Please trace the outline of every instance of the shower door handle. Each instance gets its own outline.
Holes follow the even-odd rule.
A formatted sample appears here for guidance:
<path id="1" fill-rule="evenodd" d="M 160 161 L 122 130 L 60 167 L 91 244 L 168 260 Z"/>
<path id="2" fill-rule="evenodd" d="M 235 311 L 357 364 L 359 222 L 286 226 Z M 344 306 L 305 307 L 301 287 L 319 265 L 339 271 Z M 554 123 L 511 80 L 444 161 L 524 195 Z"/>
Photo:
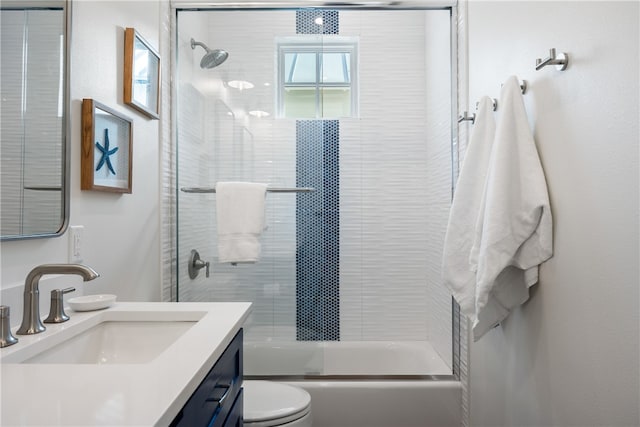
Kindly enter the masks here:
<path id="1" fill-rule="evenodd" d="M 201 259 L 199 254 L 197 250 L 192 250 L 191 253 L 188 266 L 189 277 L 194 280 L 198 276 L 199 272 L 202 268 L 205 268 L 205 275 L 208 279 L 210 272 L 210 262 L 206 262 Z"/>

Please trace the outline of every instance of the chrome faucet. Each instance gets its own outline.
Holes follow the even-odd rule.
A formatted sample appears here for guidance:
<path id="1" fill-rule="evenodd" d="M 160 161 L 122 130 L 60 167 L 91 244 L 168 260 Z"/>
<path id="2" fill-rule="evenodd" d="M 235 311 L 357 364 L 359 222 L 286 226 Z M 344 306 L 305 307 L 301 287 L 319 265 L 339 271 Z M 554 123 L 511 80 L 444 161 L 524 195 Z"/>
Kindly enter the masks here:
<path id="1" fill-rule="evenodd" d="M 25 281 L 23 311 L 22 323 L 16 333 L 22 335 L 36 334 L 42 332 L 46 329 L 41 320 L 39 308 L 39 281 L 42 276 L 48 274 L 71 274 L 80 275 L 85 282 L 95 279 L 100 276 L 93 269 L 87 266 L 79 264 L 45 264 L 36 267 L 28 274 Z"/>

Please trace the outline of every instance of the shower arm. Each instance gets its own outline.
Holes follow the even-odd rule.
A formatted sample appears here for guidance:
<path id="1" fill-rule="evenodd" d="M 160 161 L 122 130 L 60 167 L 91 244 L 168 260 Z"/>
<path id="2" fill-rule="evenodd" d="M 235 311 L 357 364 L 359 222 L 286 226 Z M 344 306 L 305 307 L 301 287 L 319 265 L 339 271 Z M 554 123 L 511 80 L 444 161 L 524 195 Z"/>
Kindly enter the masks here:
<path id="1" fill-rule="evenodd" d="M 194 49 L 195 49 L 196 46 L 199 46 L 206 50 L 205 51 L 209 52 L 209 49 L 204 43 L 196 41 L 195 39 L 191 38 L 190 43 L 191 48 Z"/>

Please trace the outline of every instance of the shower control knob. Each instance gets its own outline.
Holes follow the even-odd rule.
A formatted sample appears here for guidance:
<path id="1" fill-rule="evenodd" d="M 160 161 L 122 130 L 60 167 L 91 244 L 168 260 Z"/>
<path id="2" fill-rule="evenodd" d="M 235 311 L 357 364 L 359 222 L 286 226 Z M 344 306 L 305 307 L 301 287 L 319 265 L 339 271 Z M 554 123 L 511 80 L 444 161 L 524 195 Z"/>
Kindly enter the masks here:
<path id="1" fill-rule="evenodd" d="M 201 259 L 199 254 L 197 250 L 192 250 L 188 266 L 189 277 L 194 280 L 198 276 L 199 272 L 202 268 L 205 268 L 205 275 L 208 279 L 209 276 L 210 262 L 206 262 Z"/>

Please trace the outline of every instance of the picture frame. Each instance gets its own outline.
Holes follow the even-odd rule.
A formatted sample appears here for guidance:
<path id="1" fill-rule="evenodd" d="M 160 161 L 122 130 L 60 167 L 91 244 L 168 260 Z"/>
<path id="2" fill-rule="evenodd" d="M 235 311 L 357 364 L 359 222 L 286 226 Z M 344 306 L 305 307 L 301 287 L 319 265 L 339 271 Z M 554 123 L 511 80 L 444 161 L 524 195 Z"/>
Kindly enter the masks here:
<path id="1" fill-rule="evenodd" d="M 92 99 L 83 99 L 82 103 L 81 168 L 81 189 L 103 191 L 117 193 L 132 193 L 132 174 L 133 152 L 132 119 Z"/>
<path id="2" fill-rule="evenodd" d="M 160 93 L 160 76 L 161 68 L 160 57 L 158 53 L 134 28 L 126 28 L 124 36 L 124 75 L 123 84 L 124 90 L 123 99 L 124 103 L 138 110 L 152 119 L 159 119 Z"/>

